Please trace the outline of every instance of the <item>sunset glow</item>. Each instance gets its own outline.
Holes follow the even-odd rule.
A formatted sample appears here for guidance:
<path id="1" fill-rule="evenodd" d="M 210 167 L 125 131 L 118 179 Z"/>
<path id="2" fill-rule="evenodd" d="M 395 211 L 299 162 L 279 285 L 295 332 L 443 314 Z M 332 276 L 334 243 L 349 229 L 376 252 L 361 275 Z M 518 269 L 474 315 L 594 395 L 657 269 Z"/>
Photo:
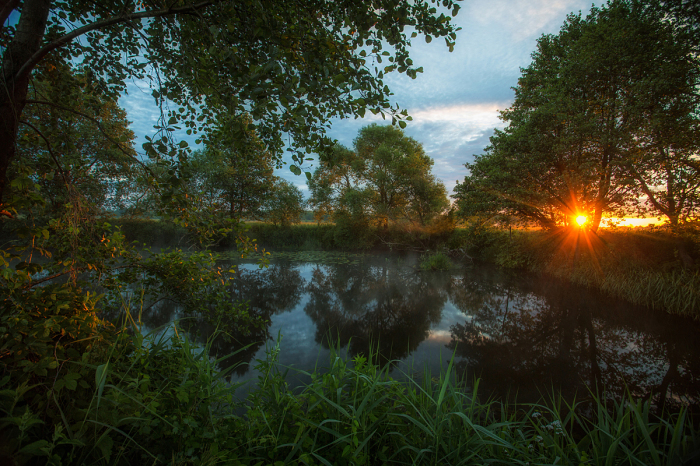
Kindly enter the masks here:
<path id="1" fill-rule="evenodd" d="M 586 223 L 587 219 L 587 217 L 583 215 L 580 215 L 576 217 L 576 222 L 580 227 L 584 225 Z"/>

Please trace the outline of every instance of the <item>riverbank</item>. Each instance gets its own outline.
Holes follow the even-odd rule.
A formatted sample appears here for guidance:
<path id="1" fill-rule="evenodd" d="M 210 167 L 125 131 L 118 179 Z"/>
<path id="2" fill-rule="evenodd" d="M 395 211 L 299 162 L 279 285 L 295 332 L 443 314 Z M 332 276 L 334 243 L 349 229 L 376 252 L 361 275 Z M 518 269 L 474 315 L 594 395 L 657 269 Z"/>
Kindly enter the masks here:
<path id="1" fill-rule="evenodd" d="M 558 231 L 541 231 L 486 229 L 469 231 L 466 238 L 470 245 L 469 249 L 479 259 L 494 263 L 505 268 L 542 273 L 595 289 L 638 305 L 700 320 L 700 271 L 699 267 L 685 267 L 678 256 L 677 247 L 679 239 L 663 228 L 644 228 L 601 229 L 596 233 L 578 229 L 562 229 Z M 691 236 L 681 239 L 696 264 L 700 264 L 700 242 Z"/>
<path id="2" fill-rule="evenodd" d="M 19 286 L 3 304 L 0 326 L 4 338 L 0 352 L 0 411 L 4 420 L 0 428 L 0 460 L 12 464 L 133 464 L 165 462 L 179 464 L 374 464 L 388 462 L 403 464 L 454 464 L 494 462 L 504 464 L 603 464 L 607 463 L 680 464 L 690 462 L 700 447 L 697 422 L 684 407 L 671 414 L 643 399 L 629 397 L 616 401 L 596 392 L 569 406 L 558 393 L 538 404 L 518 405 L 480 399 L 478 382 L 455 381 L 451 367 L 438 375 L 396 380 L 389 375 L 387 366 L 374 365 L 371 350 L 348 360 L 331 355 L 329 370 L 306 373 L 311 383 L 293 390 L 284 378 L 286 369 L 277 363 L 280 347 L 268 347 L 267 358 L 256 363 L 260 378 L 245 400 L 237 400 L 227 378 L 236 368 L 225 364 L 229 357 L 210 359 L 213 336 L 203 349 L 188 338 L 185 321 L 173 325 L 167 334 L 142 335 L 140 316 L 129 314 L 129 309 L 140 310 L 139 303 L 123 303 L 124 324 L 116 328 L 99 316 L 113 304 L 70 284 L 51 283 L 31 289 Z M 540 237 L 533 232 L 456 229 L 441 239 L 416 232 L 373 231 L 380 238 L 376 248 L 401 248 L 463 250 L 480 260 L 490 260 L 506 267 L 535 267 L 538 257 L 532 251 L 552 251 L 578 268 L 587 256 L 580 244 L 587 240 L 579 236 L 572 257 L 564 236 Z M 285 230 L 262 224 L 247 231 L 262 244 L 308 244 L 312 234 L 332 236 L 332 227 L 311 225 Z M 165 246 L 180 244 L 187 238 L 175 229 L 163 236 L 159 223 L 148 223 L 137 228 L 121 225 L 127 239 Z M 194 270 L 183 255 L 168 261 L 161 268 L 177 278 L 187 278 Z M 422 242 L 399 242 L 414 235 Z M 634 260 L 652 260 L 647 253 Z M 623 237 L 622 245 L 630 246 L 629 238 Z M 203 288 L 201 299 L 211 299 Z M 599 256 L 589 253 L 589 262 Z"/>
<path id="3" fill-rule="evenodd" d="M 671 465 L 690 464 L 700 451 L 700 432 L 686 409 L 674 413 L 658 412 L 648 401 L 629 398 L 617 401 L 595 391 L 570 406 L 555 395 L 539 404 L 520 405 L 479 399 L 479 382 L 456 381 L 451 362 L 442 374 L 425 375 L 420 383 L 408 376 L 400 382 L 389 376 L 389 365 L 377 366 L 372 353 L 345 360 L 332 352 L 328 371 L 307 374 L 312 381 L 301 389 L 290 389 L 285 380 L 286 369 L 278 365 L 279 346 L 268 347 L 266 359 L 257 361 L 258 381 L 245 400 L 237 400 L 226 377 L 235 366 L 221 372 L 218 360 L 208 359 L 209 344 L 200 352 L 182 332 L 171 336 L 143 335 L 135 327 L 117 332 L 100 324 L 89 343 L 69 335 L 64 343 L 84 355 L 70 366 L 46 367 L 39 384 L 34 373 L 23 372 L 21 365 L 6 367 L 6 375 L 0 382 L 0 409 L 4 416 L 1 458 L 11 464 L 194 464 L 254 465 L 259 464 L 487 464 L 657 464 Z"/>
<path id="4" fill-rule="evenodd" d="M 665 312 L 700 320 L 700 242 L 700 237 L 691 235 L 679 239 L 663 227 L 601 229 L 596 234 L 579 229 L 563 229 L 556 231 L 526 230 L 471 226 L 464 228 L 455 228 L 448 225 L 429 228 L 410 227 L 368 228 L 358 232 L 331 224 L 304 224 L 282 227 L 264 223 L 250 223 L 246 233 L 263 247 L 274 251 L 295 250 L 411 250 L 429 252 L 445 251 L 457 260 L 473 260 L 493 263 L 503 268 L 547 274 L 576 284 L 598 289 L 612 296 Z M 185 230 L 163 223 L 151 221 L 128 221 L 120 223 L 127 239 L 151 244 L 182 245 L 187 243 Z M 678 241 L 684 241 L 686 250 L 697 266 L 685 268 L 677 254 Z M 234 238 L 224 238 L 222 245 L 235 243 Z"/>

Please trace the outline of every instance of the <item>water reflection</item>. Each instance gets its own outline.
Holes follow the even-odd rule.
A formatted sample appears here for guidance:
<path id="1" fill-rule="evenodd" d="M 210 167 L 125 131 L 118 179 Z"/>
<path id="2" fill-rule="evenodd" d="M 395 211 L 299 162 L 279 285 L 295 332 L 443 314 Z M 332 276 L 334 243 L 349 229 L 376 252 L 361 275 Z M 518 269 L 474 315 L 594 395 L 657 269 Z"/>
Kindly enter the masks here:
<path id="1" fill-rule="evenodd" d="M 562 282 L 539 277 L 508 276 L 491 270 L 487 273 L 472 271 L 460 277 L 453 277 L 450 287 L 450 299 L 469 318 L 451 327 L 452 340 L 448 346 L 462 358 L 457 365 L 461 371 L 481 377 L 488 390 L 503 397 L 508 390 L 518 390 L 519 399 L 534 400 L 553 387 L 561 389 L 569 398 L 578 392 L 579 397 L 587 395 L 587 388 L 606 387 L 622 395 L 626 385 L 634 396 L 647 398 L 655 396 L 658 404 L 697 403 L 700 393 L 700 358 L 694 340 L 699 328 L 696 324 L 657 312 L 653 313 Z"/>
<path id="2" fill-rule="evenodd" d="M 264 345 L 282 332 L 280 363 L 308 371 L 323 363 L 330 344 L 329 335 L 348 348 L 349 356 L 368 353 L 373 346 L 384 362 L 395 359 L 423 362 L 435 372 L 455 350 L 457 369 L 469 377 L 482 377 L 481 388 L 500 397 L 517 391 L 520 401 L 535 401 L 554 386 L 568 396 L 586 396 L 588 387 L 604 386 L 620 394 L 626 385 L 636 397 L 654 397 L 657 405 L 697 404 L 700 397 L 700 351 L 695 342 L 700 326 L 694 322 L 632 306 L 565 283 L 531 275 L 506 273 L 489 267 L 467 265 L 450 273 L 419 272 L 415 270 L 416 256 L 368 255 L 362 260 L 346 264 L 278 262 L 263 270 L 243 264 L 231 290 L 235 300 L 247 301 L 250 314 L 266 319 L 267 325 L 245 332 L 223 325 L 228 337 L 214 340 L 211 356 L 218 358 L 250 344 L 247 349 L 225 362 L 226 367 L 264 357 Z M 155 306 L 144 319 L 150 327 L 183 317 L 174 306 Z M 202 319 L 189 319 L 182 323 L 202 345 L 214 329 Z M 258 375 L 247 365 L 238 365 L 235 378 L 242 380 Z"/>
<path id="3" fill-rule="evenodd" d="M 264 345 L 271 340 L 270 323 L 273 316 L 294 310 L 301 301 L 305 281 L 298 270 L 288 263 L 280 263 L 263 270 L 255 268 L 240 267 L 235 279 L 231 283 L 230 291 L 233 301 L 246 303 L 247 311 L 251 316 L 260 318 L 265 323 L 259 327 L 242 328 L 223 317 L 221 321 L 213 322 L 211 318 L 195 315 L 185 315 L 176 304 L 166 299 L 153 306 L 144 316 L 143 321 L 148 329 L 163 327 L 169 323 L 178 320 L 180 326 L 194 341 L 203 346 L 208 342 L 217 329 L 221 332 L 211 341 L 210 356 L 217 359 L 236 352 L 236 354 L 222 362 L 220 368 L 225 369 L 233 367 L 232 373 L 240 377 L 249 371 L 248 365 Z"/>
<path id="4" fill-rule="evenodd" d="M 383 361 L 405 358 L 419 346 L 429 335 L 432 326 L 441 320 L 441 312 L 447 299 L 446 287 L 439 274 L 422 274 L 405 265 L 398 265 L 395 257 L 394 260 L 375 261 L 374 263 L 362 262 L 352 265 L 337 264 L 315 267 L 306 289 L 310 296 L 303 310 L 316 324 L 315 341 L 327 348 L 331 343 L 348 347 L 351 356 L 358 354 L 367 354 L 372 350 L 377 352 Z"/>

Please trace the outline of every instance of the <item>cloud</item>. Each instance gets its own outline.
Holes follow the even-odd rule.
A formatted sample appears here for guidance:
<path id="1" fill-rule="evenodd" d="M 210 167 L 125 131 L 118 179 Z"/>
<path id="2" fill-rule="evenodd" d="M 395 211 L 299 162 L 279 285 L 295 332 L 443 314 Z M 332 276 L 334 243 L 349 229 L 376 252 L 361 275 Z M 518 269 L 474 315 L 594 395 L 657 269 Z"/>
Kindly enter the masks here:
<path id="1" fill-rule="evenodd" d="M 384 81 L 394 93 L 391 100 L 407 110 L 413 119 L 405 130 L 407 134 L 423 144 L 426 151 L 435 161 L 433 171 L 451 191 L 457 179 L 461 180 L 467 173 L 464 163 L 473 161 L 473 156 L 482 152 L 495 128 L 502 128 L 505 124 L 498 119 L 498 111 L 510 106 L 515 95 L 512 90 L 521 74 L 520 69 L 529 65 L 538 37 L 546 33 L 557 33 L 569 12 L 589 12 L 591 0 L 470 0 L 463 3 L 461 12 L 453 22 L 463 29 L 457 33 L 456 47 L 451 54 L 442 40 L 434 40 L 428 45 L 421 36 L 413 40 L 409 51 L 415 67 L 423 67 L 425 71 L 414 80 L 394 72 L 384 77 Z M 144 142 L 143 136 L 154 134 L 153 126 L 157 121 L 159 114 L 147 83 L 129 83 L 129 93 L 119 101 L 127 111 L 138 139 L 137 148 Z M 329 135 L 350 148 L 361 127 L 371 123 L 389 124 L 380 117 L 369 114 L 363 119 L 333 119 Z M 292 175 L 287 167 L 275 172 L 306 192 L 305 177 Z M 313 170 L 311 165 L 305 169 Z"/>
<path id="2" fill-rule="evenodd" d="M 480 1 L 471 2 L 467 5 L 466 14 L 473 18 L 475 23 L 497 29 L 502 34 L 508 35 L 511 40 L 518 41 L 526 40 L 546 32 L 556 32 L 556 28 L 562 24 L 567 14 L 571 12 L 586 11 L 590 8 L 590 1 L 585 2 L 578 0 L 523 0 L 519 1 L 507 0 L 489 0 L 488 2 Z"/>

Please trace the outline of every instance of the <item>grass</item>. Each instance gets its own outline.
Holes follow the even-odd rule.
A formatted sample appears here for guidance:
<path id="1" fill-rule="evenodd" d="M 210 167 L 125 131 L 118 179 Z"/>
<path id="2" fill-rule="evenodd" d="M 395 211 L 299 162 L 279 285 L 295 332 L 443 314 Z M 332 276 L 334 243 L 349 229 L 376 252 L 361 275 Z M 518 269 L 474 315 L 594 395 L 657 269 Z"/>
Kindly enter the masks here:
<path id="1" fill-rule="evenodd" d="M 436 253 L 421 257 L 421 260 L 419 266 L 420 269 L 425 271 L 430 270 L 447 270 L 452 269 L 453 265 L 448 256 L 440 251 Z"/>
<path id="2" fill-rule="evenodd" d="M 471 385 L 453 379 L 452 361 L 446 371 L 435 378 L 426 373 L 420 383 L 408 375 L 400 382 L 388 376 L 388 366 L 381 368 L 363 356 L 355 357 L 351 368 L 348 362 L 332 354 L 330 371 L 325 374 L 309 374 L 313 381 L 297 394 L 285 391 L 282 376 L 265 376 L 252 399 L 252 408 L 246 415 L 251 429 L 249 439 L 268 438 L 264 455 L 253 442 L 248 444 L 246 464 L 262 460 L 316 464 L 413 464 L 436 465 L 499 464 L 596 464 L 683 464 L 697 457 L 700 438 L 685 411 L 660 418 L 653 416 L 648 403 L 630 398 L 618 401 L 592 396 L 588 401 L 567 405 L 558 399 L 549 404 L 509 405 L 495 400 L 481 401 L 477 398 L 478 380 Z M 261 399 L 275 406 L 270 411 L 281 414 L 274 417 L 266 415 L 271 409 Z M 274 371 L 274 353 L 265 364 Z"/>
<path id="3" fill-rule="evenodd" d="M 648 402 L 629 397 L 617 401 L 592 393 L 585 400 L 568 404 L 555 396 L 548 402 L 522 405 L 478 398 L 479 382 L 456 381 L 452 360 L 441 374 L 424 373 L 419 381 L 405 373 L 400 381 L 389 376 L 390 364 L 380 366 L 372 354 L 355 356 L 350 362 L 331 350 L 329 370 L 304 373 L 311 381 L 301 389 L 290 389 L 286 382 L 287 369 L 278 365 L 279 344 L 267 348 L 266 359 L 256 361 L 260 379 L 244 401 L 233 398 L 234 387 L 224 382 L 227 373 L 216 369 L 221 360 L 207 358 L 208 348 L 194 347 L 183 333 L 141 335 L 134 327 L 133 345 L 116 344 L 98 361 L 87 359 L 81 363 L 93 373 L 88 385 L 73 388 L 84 400 L 81 409 L 71 413 L 67 400 L 57 409 L 62 414 L 52 420 L 33 410 L 28 385 L 12 386 L 12 379 L 3 378 L 0 405 L 4 412 L 0 435 L 15 439 L 10 457 L 27 464 L 221 464 L 240 465 L 281 464 L 352 465 L 361 464 L 452 465 L 513 464 L 611 465 L 616 464 L 661 465 L 692 464 L 700 450 L 700 433 L 686 410 L 656 416 Z"/>
<path id="4" fill-rule="evenodd" d="M 611 296 L 621 298 L 631 303 L 678 315 L 700 320 L 700 267 L 688 268 L 681 265 L 676 248 L 678 239 L 661 228 L 602 230 L 595 234 L 563 229 L 555 232 L 516 230 L 510 231 L 483 227 L 456 231 L 453 237 L 460 239 L 471 255 L 483 261 L 492 262 L 505 268 L 541 273 L 599 290 Z M 697 263 L 700 263 L 700 244 L 689 240 L 689 248 Z"/>

